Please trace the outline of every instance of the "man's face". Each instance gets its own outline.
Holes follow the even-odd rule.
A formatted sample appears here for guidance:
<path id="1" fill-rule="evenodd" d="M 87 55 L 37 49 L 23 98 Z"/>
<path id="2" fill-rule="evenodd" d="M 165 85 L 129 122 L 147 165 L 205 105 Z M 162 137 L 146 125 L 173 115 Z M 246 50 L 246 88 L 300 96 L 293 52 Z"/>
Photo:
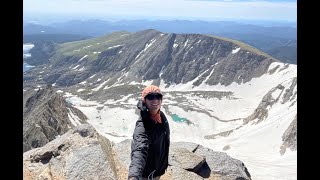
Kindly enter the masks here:
<path id="1" fill-rule="evenodd" d="M 149 110 L 150 111 L 154 113 L 158 111 L 160 109 L 162 101 L 162 95 L 160 94 L 150 94 L 146 96 L 145 100 L 146 106 Z"/>

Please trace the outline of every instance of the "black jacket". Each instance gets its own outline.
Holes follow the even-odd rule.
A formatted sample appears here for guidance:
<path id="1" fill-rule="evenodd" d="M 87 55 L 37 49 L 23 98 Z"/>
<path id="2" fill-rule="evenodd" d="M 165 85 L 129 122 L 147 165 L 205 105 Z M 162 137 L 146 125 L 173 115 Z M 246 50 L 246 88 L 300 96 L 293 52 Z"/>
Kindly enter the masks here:
<path id="1" fill-rule="evenodd" d="M 133 140 L 131 146 L 131 165 L 130 163 L 128 178 L 133 177 L 139 178 L 143 177 L 147 178 L 154 170 L 153 177 L 160 176 L 164 174 L 168 166 L 168 159 L 170 140 L 170 131 L 168 122 L 163 112 L 160 110 L 160 115 L 162 120 L 162 124 L 155 124 L 149 117 L 148 119 L 147 111 L 141 111 L 141 116 L 136 123 L 135 129 L 133 135 Z"/>

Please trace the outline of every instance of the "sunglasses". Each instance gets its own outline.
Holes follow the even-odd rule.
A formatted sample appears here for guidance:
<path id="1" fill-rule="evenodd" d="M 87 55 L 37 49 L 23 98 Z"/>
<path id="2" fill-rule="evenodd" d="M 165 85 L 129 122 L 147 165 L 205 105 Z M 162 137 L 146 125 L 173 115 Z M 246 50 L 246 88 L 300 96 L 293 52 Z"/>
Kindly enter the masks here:
<path id="1" fill-rule="evenodd" d="M 160 94 L 150 94 L 145 97 L 145 98 L 149 100 L 155 100 L 153 99 L 161 100 L 162 99 L 162 95 Z"/>

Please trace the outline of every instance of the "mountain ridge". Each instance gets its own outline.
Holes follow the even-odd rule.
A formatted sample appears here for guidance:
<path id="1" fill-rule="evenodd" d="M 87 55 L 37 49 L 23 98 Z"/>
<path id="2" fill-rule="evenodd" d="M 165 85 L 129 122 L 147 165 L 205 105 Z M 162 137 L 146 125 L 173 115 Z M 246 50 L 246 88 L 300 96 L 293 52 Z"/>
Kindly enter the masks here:
<path id="1" fill-rule="evenodd" d="M 41 147 L 54 139 L 58 136 L 63 134 L 67 132 L 70 128 L 82 123 L 86 123 L 87 117 L 79 110 L 71 106 L 66 102 L 62 96 L 55 92 L 53 88 L 49 84 L 47 87 L 39 89 L 26 91 L 24 92 L 23 115 L 23 152 L 24 152 L 33 148 Z M 70 121 L 70 117 L 77 118 Z"/>
<path id="2" fill-rule="evenodd" d="M 116 33 L 98 38 L 61 44 L 54 55 L 50 59 L 52 67 L 49 67 L 55 69 L 67 64 L 71 65 L 70 68 L 75 68 L 72 64 L 80 61 L 84 64 L 92 64 L 86 67 L 91 74 L 82 75 L 78 81 L 71 82 L 71 84 L 61 84 L 62 86 L 75 84 L 85 80 L 84 78 L 91 76 L 93 72 L 107 71 L 105 75 L 111 74 L 118 78 L 123 75 L 120 71 L 128 73 L 127 77 L 143 77 L 138 81 L 151 79 L 159 81 L 159 74 L 163 75 L 162 79 L 166 82 L 170 82 L 177 83 L 190 81 L 200 74 L 204 72 L 203 67 L 214 66 L 222 71 L 230 70 L 229 61 L 240 61 L 234 64 L 243 65 L 231 68 L 232 73 L 227 73 L 228 79 L 225 83 L 220 79 L 213 80 L 209 78 L 209 84 L 213 85 L 221 82 L 229 85 L 233 80 L 239 83 L 243 80 L 245 82 L 249 80 L 251 75 L 247 75 L 247 73 L 241 72 L 241 69 L 250 67 L 250 64 L 246 65 L 247 63 L 254 62 L 263 69 L 272 62 L 277 60 L 251 47 L 239 42 L 230 40 L 228 41 L 222 38 L 218 39 L 210 36 L 206 36 L 198 34 L 164 34 L 155 30 L 146 30 L 140 32 L 129 34 L 124 32 Z M 57 78 L 46 77 L 52 85 L 55 81 L 60 82 Z M 235 76 L 241 76 L 241 78 L 230 80 Z M 196 51 L 201 54 L 189 55 Z M 152 71 L 149 71 L 144 67 L 151 67 Z M 117 78 L 113 78 L 110 82 L 115 82 Z M 99 43 L 106 43 L 102 45 L 96 45 L 91 43 L 101 44 Z M 191 68 L 195 71 L 185 71 Z M 176 74 L 168 69 L 177 71 Z M 82 46 L 83 51 L 77 48 Z M 149 54 L 145 58 L 144 54 Z M 192 49 L 194 45 L 196 49 Z M 258 56 L 255 52 L 259 52 Z M 155 44 L 152 43 L 157 40 Z M 200 61 L 197 63 L 193 62 Z"/>

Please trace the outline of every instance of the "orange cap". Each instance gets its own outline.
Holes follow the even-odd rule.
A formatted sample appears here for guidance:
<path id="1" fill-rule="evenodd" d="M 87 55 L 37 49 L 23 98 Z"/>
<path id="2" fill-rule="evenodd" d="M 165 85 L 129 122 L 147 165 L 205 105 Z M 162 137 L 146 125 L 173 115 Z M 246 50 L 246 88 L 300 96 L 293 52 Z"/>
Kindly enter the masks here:
<path id="1" fill-rule="evenodd" d="M 141 100 L 144 102 L 145 102 L 145 97 L 149 94 L 153 93 L 157 93 L 162 95 L 162 94 L 159 87 L 154 85 L 149 85 L 151 86 L 147 86 L 142 92 Z"/>

